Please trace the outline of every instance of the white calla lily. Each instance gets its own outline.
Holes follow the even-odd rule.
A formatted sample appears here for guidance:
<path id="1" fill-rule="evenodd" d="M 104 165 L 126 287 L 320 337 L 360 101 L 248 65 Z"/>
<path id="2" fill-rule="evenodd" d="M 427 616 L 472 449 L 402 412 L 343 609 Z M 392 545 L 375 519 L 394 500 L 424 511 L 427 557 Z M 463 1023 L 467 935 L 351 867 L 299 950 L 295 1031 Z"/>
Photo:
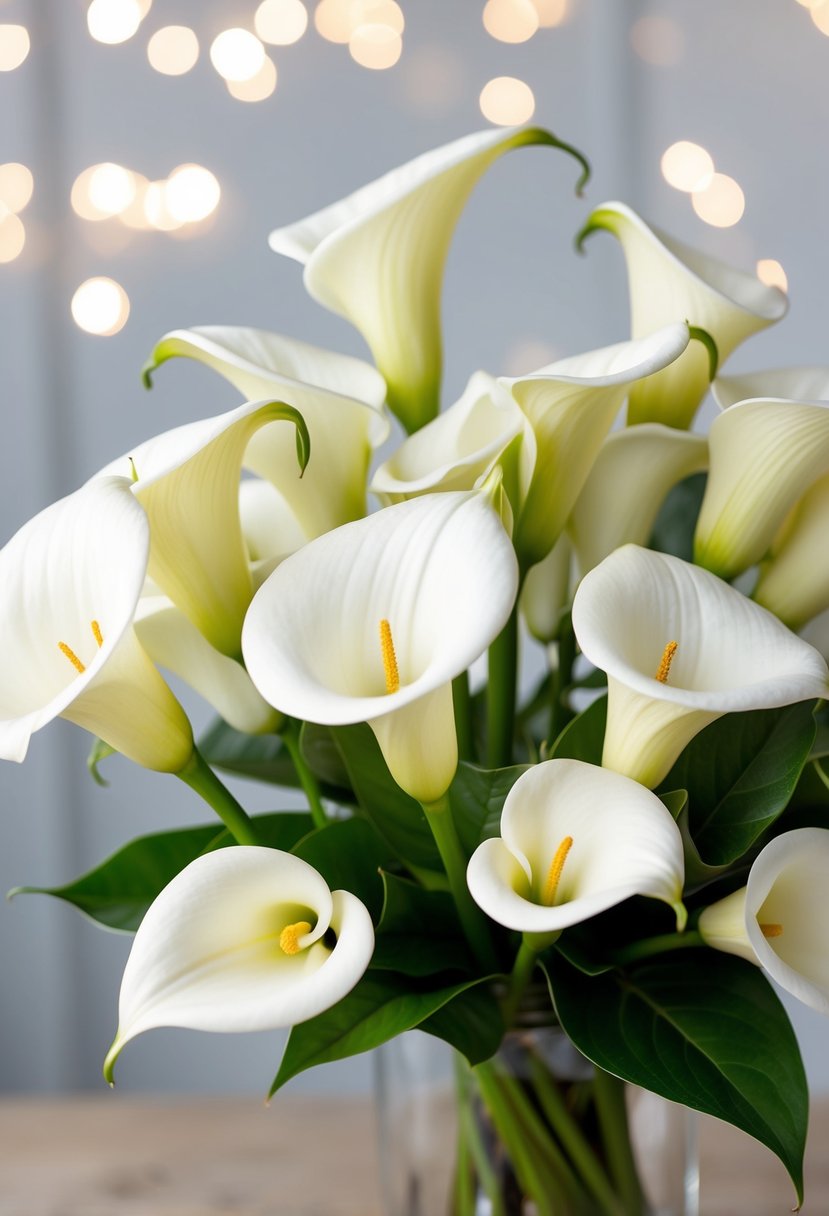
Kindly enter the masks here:
<path id="1" fill-rule="evenodd" d="M 305 288 L 321 304 L 349 320 L 363 335 L 388 385 L 388 404 L 411 432 L 437 415 L 441 367 L 440 298 L 443 268 L 452 234 L 469 194 L 488 167 L 503 153 L 527 145 L 549 145 L 573 155 L 583 166 L 582 182 L 589 171 L 581 154 L 542 129 L 483 130 L 420 156 L 322 210 L 270 234 L 271 249 L 303 263 Z"/>
<path id="2" fill-rule="evenodd" d="M 22 762 L 32 734 L 58 715 L 77 723 L 140 765 L 157 770 L 179 772 L 193 755 L 193 733 L 185 714 L 135 637 L 132 622 L 144 581 L 150 545 L 148 520 L 125 479 L 107 476 L 52 505 L 28 522 L 0 552 L 0 619 L 6 654 L 0 700 L 0 757 Z"/>
<path id="3" fill-rule="evenodd" d="M 266 700 L 283 712 L 306 721 L 335 725 L 366 721 L 373 727 L 390 770 L 399 784 L 421 802 L 434 803 L 448 788 L 458 763 L 450 681 L 466 669 L 498 635 L 508 618 L 516 596 L 518 576 L 513 548 L 485 493 L 430 494 L 389 507 L 314 540 L 281 563 L 255 595 L 243 629 L 243 651 L 249 674 Z"/>
<path id="4" fill-rule="evenodd" d="M 103 1069 L 110 1083 L 115 1062 L 126 1043 L 149 1029 L 166 1026 L 217 1032 L 244 1032 L 279 1028 L 305 1021 L 337 1003 L 358 982 L 372 957 L 374 938 L 371 919 L 363 904 L 347 891 L 331 891 L 319 873 L 300 858 L 277 850 L 253 846 L 234 846 L 203 855 L 184 868 L 155 899 L 138 929 L 124 973 L 119 1002 L 119 1028 Z"/>
<path id="5" fill-rule="evenodd" d="M 602 764 L 652 787 L 660 782 L 687 743 L 706 725 L 724 713 L 781 706 L 828 695 L 829 673 L 822 657 L 768 612 L 710 573 L 671 556 L 628 545 L 616 550 L 582 580 L 573 603 L 573 624 L 578 643 L 589 661 L 608 675 L 608 716 Z"/>
<path id="6" fill-rule="evenodd" d="M 829 368 L 818 366 L 800 366 L 788 368 L 774 369 L 737 375 L 718 376 L 711 385 L 713 397 L 720 409 L 725 410 L 742 401 L 761 398 L 798 401 L 829 401 Z"/>
<path id="7" fill-rule="evenodd" d="M 188 357 L 216 370 L 249 401 L 278 400 L 296 408 L 305 420 L 310 438 L 312 458 L 301 480 L 296 475 L 296 449 L 290 429 L 283 427 L 267 427 L 253 435 L 245 455 L 245 466 L 272 482 L 284 497 L 309 538 L 366 514 L 366 483 L 372 451 L 387 438 L 390 423 L 382 404 L 387 390 L 382 376 L 368 363 L 280 335 L 250 328 L 210 326 L 170 332 L 158 342 L 143 374 L 148 380 L 153 370 L 172 357 Z"/>
<path id="8" fill-rule="evenodd" d="M 829 875 L 829 830 L 805 828 L 783 833 L 765 846 L 752 865 L 746 886 L 705 909 L 699 919 L 698 930 L 709 946 L 744 958 L 761 966 L 778 985 L 820 1013 L 829 1014 L 829 904 L 825 898 Z"/>
<path id="9" fill-rule="evenodd" d="M 529 630 L 535 638 L 543 643 L 550 643 L 557 637 L 562 618 L 570 606 L 572 577 L 573 548 L 566 531 L 559 538 L 547 557 L 529 569 L 525 577 L 521 591 L 520 608 Z"/>
<path id="10" fill-rule="evenodd" d="M 254 586 L 258 587 L 281 560 L 307 543 L 308 538 L 285 499 L 271 483 L 261 478 L 245 478 L 239 486 L 239 506 L 241 527 L 249 558 Z"/>
<path id="11" fill-rule="evenodd" d="M 501 817 L 501 837 L 485 840 L 475 851 L 468 866 L 467 881 L 474 900 L 494 921 L 511 929 L 536 934 L 554 933 L 594 916 L 637 894 L 661 899 L 675 909 L 680 929 L 687 918 L 681 901 L 684 877 L 683 848 L 679 829 L 661 800 L 640 784 L 616 773 L 577 760 L 555 759 L 536 765 L 520 776 L 506 798 Z"/>
<path id="12" fill-rule="evenodd" d="M 632 337 L 643 337 L 669 322 L 684 321 L 712 338 L 720 364 L 748 337 L 784 317 L 788 307 L 787 297 L 781 290 L 691 248 L 648 225 L 625 204 L 611 201 L 594 210 L 578 239 L 580 244 L 592 231 L 604 229 L 616 236 L 622 246 L 628 270 Z M 668 368 L 631 389 L 628 413 L 628 423 L 659 422 L 682 429 L 688 429 L 715 373 L 717 361 L 701 341 L 690 344 L 685 354 Z"/>
<path id="13" fill-rule="evenodd" d="M 824 476 L 809 488 L 792 511 L 774 541 L 767 559 L 762 564 L 759 578 L 751 597 L 773 612 L 793 630 L 799 630 L 813 618 L 829 607 L 829 564 L 825 559 L 827 537 L 829 533 L 829 476 Z"/>

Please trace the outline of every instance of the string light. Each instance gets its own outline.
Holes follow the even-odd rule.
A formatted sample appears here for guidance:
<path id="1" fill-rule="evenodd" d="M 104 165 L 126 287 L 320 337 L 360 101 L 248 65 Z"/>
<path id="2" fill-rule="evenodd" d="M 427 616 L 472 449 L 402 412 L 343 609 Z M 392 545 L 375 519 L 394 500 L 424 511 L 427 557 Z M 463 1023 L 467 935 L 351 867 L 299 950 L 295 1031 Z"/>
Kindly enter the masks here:
<path id="1" fill-rule="evenodd" d="M 14 70 L 24 62 L 30 52 L 30 38 L 26 27 L 16 24 L 0 24 L 0 71 L 6 72 Z"/>
<path id="2" fill-rule="evenodd" d="M 115 281 L 106 277 L 94 277 L 81 284 L 73 295 L 71 303 L 71 313 L 75 322 L 83 331 L 100 336 L 111 336 L 120 331 L 128 319 L 130 307 L 129 299 L 123 287 Z"/>
<path id="3" fill-rule="evenodd" d="M 788 280 L 783 267 L 780 262 L 774 259 L 760 259 L 756 265 L 756 273 L 761 282 L 769 286 L 775 286 L 788 294 Z"/>
<path id="4" fill-rule="evenodd" d="M 232 28 L 224 31 L 215 38 L 210 49 L 210 59 L 217 72 L 227 81 L 245 81 L 255 77 L 262 67 L 265 59 L 264 46 L 254 34 L 241 28 Z"/>
<path id="5" fill-rule="evenodd" d="M 402 40 L 400 35 L 386 24 L 359 24 L 349 40 L 349 51 L 353 59 L 362 66 L 374 70 L 388 69 L 398 62 L 402 53 Z"/>
<path id="6" fill-rule="evenodd" d="M 699 218 L 710 225 L 717 227 L 730 227 L 738 223 L 744 213 L 745 201 L 743 191 L 737 182 L 728 175 L 715 173 L 706 189 L 692 193 L 692 205 Z"/>
<path id="7" fill-rule="evenodd" d="M 160 73 L 172 76 L 182 75 L 190 71 L 197 62 L 199 55 L 199 42 L 193 30 L 185 26 L 170 25 L 159 29 L 150 38 L 147 48 L 147 54 L 150 65 Z"/>
<path id="8" fill-rule="evenodd" d="M 308 12 L 301 0 L 262 0 L 254 15 L 254 29 L 261 40 L 272 45 L 291 45 L 297 42 L 305 32 L 308 24 Z"/>
<path id="9" fill-rule="evenodd" d="M 136 33 L 143 16 L 142 7 L 137 0 L 92 0 L 87 11 L 87 24 L 90 35 L 97 41 L 109 45 L 119 44 L 128 40 Z"/>
<path id="10" fill-rule="evenodd" d="M 479 103 L 482 114 L 493 124 L 506 126 L 519 125 L 529 120 L 535 111 L 535 100 L 533 92 L 529 85 L 518 78 L 504 76 L 492 79 L 484 87 L 480 94 Z"/>
<path id="11" fill-rule="evenodd" d="M 704 147 L 692 142 L 683 140 L 672 144 L 663 154 L 661 160 L 661 169 L 666 182 L 678 190 L 690 193 L 706 190 L 713 178 L 715 169 L 713 159 Z"/>
<path id="12" fill-rule="evenodd" d="M 215 175 L 205 168 L 196 164 L 184 164 L 173 171 L 164 186 L 164 206 L 171 217 L 180 223 L 196 223 L 208 217 L 218 206 L 221 193 L 220 185 Z"/>
<path id="13" fill-rule="evenodd" d="M 506 43 L 522 43 L 531 38 L 539 28 L 539 13 L 529 0 L 487 0 L 483 13 L 483 24 L 489 36 Z"/>
<path id="14" fill-rule="evenodd" d="M 144 194 L 144 213 L 149 226 L 159 231 L 170 232 L 182 226 L 183 221 L 172 215 L 167 205 L 166 192 L 167 182 L 162 180 L 148 182 Z"/>
<path id="15" fill-rule="evenodd" d="M 8 263 L 16 259 L 24 248 L 26 236 L 24 225 L 17 215 L 0 205 L 0 263 Z"/>
<path id="16" fill-rule="evenodd" d="M 18 213 L 25 209 L 32 196 L 34 184 L 33 175 L 27 167 L 19 163 L 11 162 L 0 165 L 0 211 L 4 205 L 9 212 Z"/>
<path id="17" fill-rule="evenodd" d="M 227 90 L 235 99 L 247 102 L 257 102 L 267 99 L 275 91 L 277 83 L 277 69 L 272 60 L 266 56 L 261 69 L 255 76 L 245 81 L 226 81 Z"/>

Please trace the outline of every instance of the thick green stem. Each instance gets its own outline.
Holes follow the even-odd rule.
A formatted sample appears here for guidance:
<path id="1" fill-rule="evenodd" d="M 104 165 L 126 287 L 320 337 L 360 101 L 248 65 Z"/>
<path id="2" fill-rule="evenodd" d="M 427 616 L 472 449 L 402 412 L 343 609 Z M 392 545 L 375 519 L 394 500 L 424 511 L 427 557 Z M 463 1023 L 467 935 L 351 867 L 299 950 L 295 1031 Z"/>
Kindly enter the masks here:
<path id="1" fill-rule="evenodd" d="M 620 1079 L 596 1067 L 594 1083 L 595 1103 L 607 1159 L 622 1205 L 623 1216 L 644 1216 L 646 1206 L 630 1139 L 624 1084 Z"/>
<path id="2" fill-rule="evenodd" d="M 238 843 L 244 845 L 255 845 L 259 844 L 254 824 L 240 805 L 207 764 L 195 747 L 188 763 L 176 775 L 202 797 L 217 814 Z"/>
<path id="3" fill-rule="evenodd" d="M 637 941 L 615 952 L 614 960 L 617 964 L 622 965 L 678 949 L 704 947 L 706 943 L 700 933 L 696 930 L 690 930 L 682 933 L 672 933 L 660 935 Z"/>
<path id="4" fill-rule="evenodd" d="M 573 667 L 577 652 L 577 647 L 570 614 L 568 612 L 560 623 L 558 645 L 558 666 L 551 674 L 550 703 L 550 724 L 547 742 L 552 745 L 573 716 L 570 709 L 564 702 L 564 695 L 572 680 Z"/>
<path id="5" fill-rule="evenodd" d="M 460 759 L 474 762 L 476 758 L 476 752 L 471 698 L 469 686 L 468 672 L 464 671 L 452 681 L 454 714 L 459 754 Z"/>
<path id="6" fill-rule="evenodd" d="M 456 1056 L 455 1064 L 459 1103 L 459 1142 L 464 1145 L 469 1158 L 474 1166 L 480 1184 L 490 1203 L 491 1216 L 506 1216 L 503 1197 L 499 1185 L 490 1157 L 482 1138 L 480 1126 L 475 1117 L 472 1105 L 472 1094 L 474 1090 L 465 1062 Z M 469 1212 L 474 1216 L 474 1204 L 475 1198 L 473 1194 L 473 1202 Z M 459 1152 L 459 1168 L 463 1160 L 463 1154 Z M 462 1183 L 459 1183 L 458 1192 L 462 1194 Z"/>
<path id="7" fill-rule="evenodd" d="M 472 898 L 466 882 L 467 858 L 460 843 L 455 826 L 448 797 L 445 793 L 437 802 L 421 804 L 441 856 L 463 929 L 480 965 L 488 972 L 497 972 L 498 966 L 491 940 L 487 920 Z"/>
<path id="8" fill-rule="evenodd" d="M 302 755 L 300 743 L 300 723 L 295 720 L 289 720 L 281 733 L 282 738 L 289 753 L 303 790 L 307 798 L 313 821 L 317 828 L 325 827 L 329 821 L 323 806 L 318 781 Z"/>
<path id="9" fill-rule="evenodd" d="M 517 684 L 518 638 L 518 611 L 517 602 L 505 627 L 489 648 L 488 656 L 487 713 L 488 728 L 487 759 L 489 768 L 505 767 L 512 763 Z"/>
<path id="10" fill-rule="evenodd" d="M 508 990 L 502 1008 L 505 1026 L 509 1029 L 513 1024 L 522 997 L 535 967 L 537 956 L 537 950 L 530 945 L 525 936 L 519 949 L 510 979 Z"/>

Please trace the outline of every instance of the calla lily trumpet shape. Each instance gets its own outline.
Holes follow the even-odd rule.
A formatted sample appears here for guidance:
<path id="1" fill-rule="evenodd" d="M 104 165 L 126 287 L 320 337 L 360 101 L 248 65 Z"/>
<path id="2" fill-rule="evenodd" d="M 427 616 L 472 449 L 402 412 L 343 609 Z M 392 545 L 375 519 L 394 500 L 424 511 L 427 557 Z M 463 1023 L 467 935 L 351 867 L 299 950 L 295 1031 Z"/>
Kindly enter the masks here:
<path id="1" fill-rule="evenodd" d="M 769 613 L 708 572 L 671 556 L 628 545 L 615 551 L 583 579 L 573 602 L 573 626 L 584 656 L 608 675 L 608 716 L 602 764 L 652 787 L 663 779 L 684 747 L 703 727 L 724 713 L 781 706 L 828 695 L 829 673 L 822 657 Z"/>
<path id="2" fill-rule="evenodd" d="M 829 564 L 825 559 L 827 537 L 829 533 L 829 476 L 824 476 L 809 488 L 789 516 L 774 541 L 767 559 L 762 563 L 759 578 L 752 595 L 755 600 L 773 612 L 791 628 L 798 631 L 812 619 L 829 607 Z"/>
<path id="3" fill-rule="evenodd" d="M 186 716 L 136 638 L 132 622 L 145 577 L 150 545 L 148 520 L 125 479 L 106 476 L 47 508 L 25 525 L 0 552 L 0 619 L 5 649 L 4 676 L 0 690 L 0 757 L 23 761 L 32 733 L 59 715 L 82 726 L 131 759 L 148 768 L 178 773 L 194 751 L 192 732 Z"/>
<path id="4" fill-rule="evenodd" d="M 544 934 L 560 931 L 596 915 L 637 894 L 663 900 L 676 910 L 679 928 L 684 927 L 686 916 L 682 901 L 684 865 L 681 835 L 669 811 L 655 794 L 624 776 L 576 760 L 554 759 L 534 766 L 519 778 L 505 800 L 501 818 L 501 837 L 485 840 L 475 851 L 468 866 L 467 881 L 474 900 L 495 922 L 522 932 Z"/>
<path id="5" fill-rule="evenodd" d="M 829 368 L 818 366 L 801 366 L 726 376 L 717 376 L 712 385 L 712 393 L 719 408 L 725 410 L 742 401 L 759 398 L 799 401 L 829 401 Z"/>
<path id="6" fill-rule="evenodd" d="M 518 572 L 513 548 L 485 492 L 432 494 L 391 506 L 316 539 L 281 563 L 254 596 L 243 630 L 243 652 L 250 676 L 266 700 L 286 714 L 312 722 L 335 725 L 366 721 L 372 726 L 391 772 L 400 786 L 423 803 L 435 802 L 448 789 L 458 762 L 450 682 L 486 649 L 507 622 L 517 592 Z"/>
<path id="7" fill-rule="evenodd" d="M 530 568 L 525 577 L 521 592 L 520 605 L 527 626 L 534 637 L 542 643 L 550 643 L 558 636 L 560 624 L 571 603 L 571 592 L 573 557 L 573 548 L 566 531 L 560 537 L 546 558 Z"/>
<path id="8" fill-rule="evenodd" d="M 697 928 L 708 945 L 760 965 L 775 982 L 803 1002 L 823 1014 L 829 1014 L 829 905 L 825 896 L 829 879 L 829 830 L 806 828 L 780 834 L 761 851 L 751 868 L 747 885 L 704 910 Z"/>
<path id="9" fill-rule="evenodd" d="M 366 478 L 372 451 L 388 437 L 389 419 L 382 407 L 387 388 L 381 375 L 368 363 L 280 335 L 249 328 L 212 326 L 170 332 L 158 342 L 144 370 L 146 381 L 158 366 L 173 357 L 188 357 L 217 371 L 249 401 L 278 400 L 298 409 L 307 425 L 313 456 L 301 480 L 296 475 L 296 449 L 289 428 L 265 427 L 252 436 L 245 454 L 245 466 L 272 482 L 284 497 L 309 539 L 366 513 Z"/>
<path id="10" fill-rule="evenodd" d="M 717 351 L 707 350 L 702 342 L 691 343 L 684 355 L 664 371 L 632 387 L 628 410 L 628 423 L 659 422 L 682 429 L 689 428 L 718 366 L 748 337 L 782 318 L 788 309 L 787 296 L 780 290 L 691 248 L 648 225 L 625 204 L 610 201 L 593 211 L 578 240 L 601 228 L 618 237 L 627 263 L 633 337 L 643 337 L 669 322 L 684 321 L 711 338 Z"/>
<path id="11" fill-rule="evenodd" d="M 437 415 L 441 367 L 440 300 L 443 268 L 453 231 L 472 189 L 489 166 L 505 152 L 527 145 L 546 145 L 570 153 L 583 167 L 582 184 L 589 171 L 583 156 L 542 128 L 528 128 L 479 132 L 424 154 L 311 216 L 271 233 L 270 248 L 304 264 L 304 286 L 317 301 L 350 321 L 362 333 L 388 385 L 388 404 L 411 433 Z"/>
<path id="12" fill-rule="evenodd" d="M 281 851 L 253 846 L 236 846 L 203 855 L 184 868 L 154 900 L 137 932 L 123 977 L 119 1003 L 119 1030 L 104 1063 L 105 1078 L 111 1082 L 114 1064 L 125 1044 L 146 1030 L 166 1026 L 217 1032 L 241 1032 L 274 1029 L 305 1021 L 337 1003 L 356 985 L 371 959 L 374 937 L 371 919 L 363 904 L 347 891 L 330 891 L 322 876 L 303 860 Z"/>

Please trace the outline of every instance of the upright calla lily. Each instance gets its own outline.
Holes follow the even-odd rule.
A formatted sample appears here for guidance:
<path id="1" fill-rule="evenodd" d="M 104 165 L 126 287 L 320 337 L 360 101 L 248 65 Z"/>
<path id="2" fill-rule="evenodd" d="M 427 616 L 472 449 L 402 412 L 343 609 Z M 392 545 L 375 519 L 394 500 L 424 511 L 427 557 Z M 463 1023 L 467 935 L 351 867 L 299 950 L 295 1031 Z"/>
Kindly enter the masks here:
<path id="1" fill-rule="evenodd" d="M 484 841 L 471 857 L 466 877 L 475 902 L 496 922 L 514 930 L 540 934 L 556 932 L 590 918 L 637 894 L 663 900 L 676 910 L 679 928 L 684 927 L 686 916 L 682 901 L 684 865 L 681 835 L 669 811 L 656 795 L 624 776 L 576 760 L 556 759 L 533 766 L 515 782 L 503 806 L 500 837 Z"/>
<path id="2" fill-rule="evenodd" d="M 784 292 L 691 248 L 648 225 L 625 204 L 610 201 L 594 210 L 579 237 L 580 244 L 593 231 L 604 229 L 616 236 L 623 248 L 628 270 L 632 335 L 641 338 L 669 322 L 683 321 L 712 338 L 715 347 L 706 351 L 704 343 L 692 343 L 684 355 L 665 370 L 633 387 L 629 398 L 628 423 L 659 422 L 682 429 L 689 428 L 719 364 L 723 362 L 741 342 L 784 316 L 789 302 Z"/>
<path id="3" fill-rule="evenodd" d="M 374 731 L 391 772 L 401 787 L 423 803 L 432 803 L 444 794 L 454 775 L 458 759 L 450 681 L 482 653 L 504 627 L 516 597 L 518 574 L 513 548 L 486 494 L 457 492 L 429 495 L 394 505 L 312 541 L 277 567 L 254 597 L 243 630 L 243 651 L 249 674 L 266 700 L 286 714 L 317 723 L 337 725 L 367 721 Z"/>
<path id="4" fill-rule="evenodd" d="M 127 1042 L 150 1028 L 170 1026 L 217 1032 L 241 1032 L 273 1029 L 305 1021 L 340 1001 L 358 981 L 370 961 L 374 940 L 371 918 L 362 903 L 347 891 L 330 891 L 322 876 L 302 859 L 280 851 L 252 846 L 236 846 L 207 854 L 188 864 L 156 898 L 138 929 L 123 977 L 119 1005 L 119 1029 L 105 1061 L 104 1074 L 111 1083 L 116 1059 Z"/>
<path id="5" fill-rule="evenodd" d="M 452 234 L 469 195 L 486 169 L 503 153 L 529 144 L 556 147 L 574 156 L 583 167 L 582 183 L 588 175 L 587 163 L 577 151 L 540 128 L 489 130 L 465 137 L 419 157 L 309 217 L 271 233 L 270 248 L 303 263 L 305 288 L 321 304 L 349 320 L 361 332 L 388 384 L 388 403 L 410 432 L 418 429 L 437 414 L 441 367 L 440 296 L 443 268 Z"/>
<path id="6" fill-rule="evenodd" d="M 829 1015 L 829 905 L 825 897 L 829 875 L 829 830 L 806 828 L 780 834 L 762 850 L 753 863 L 746 886 L 705 909 L 699 919 L 698 930 L 708 945 L 760 965 L 776 983 L 818 1012 Z"/>
<path id="7" fill-rule="evenodd" d="M 807 402 L 829 400 L 829 368 L 818 366 L 801 366 L 789 368 L 774 369 L 737 375 L 717 376 L 712 385 L 712 393 L 717 404 L 723 411 L 742 401 L 761 398 Z"/>
<path id="8" fill-rule="evenodd" d="M 825 559 L 827 536 L 829 532 L 829 474 L 818 480 L 806 492 L 789 515 L 773 543 L 766 559 L 761 565 L 759 578 L 751 597 L 773 612 L 791 628 L 798 631 L 816 616 L 829 607 L 829 564 Z"/>
<path id="9" fill-rule="evenodd" d="M 5 647 L 4 677 L 0 689 L 0 757 L 22 762 L 32 733 L 59 715 L 75 722 L 142 766 L 178 773 L 193 754 L 192 732 L 186 716 L 136 638 L 132 622 L 144 581 L 150 546 L 148 518 L 124 479 L 106 476 L 47 508 L 24 526 L 0 552 L 0 618 Z"/>
<path id="10" fill-rule="evenodd" d="M 288 427 L 265 427 L 252 435 L 245 454 L 245 465 L 273 483 L 286 500 L 309 538 L 365 514 L 368 467 L 373 449 L 386 439 L 389 429 L 388 414 L 382 409 L 386 388 L 382 376 L 367 362 L 322 349 L 287 337 L 250 328 L 211 326 L 171 332 L 160 340 L 143 371 L 148 382 L 153 370 L 173 357 L 188 357 L 219 372 L 249 401 L 278 400 L 298 409 L 307 425 L 313 456 L 301 480 L 296 475 L 296 449 Z"/>
<path id="11" fill-rule="evenodd" d="M 822 657 L 769 613 L 708 572 L 671 556 L 628 545 L 616 550 L 582 580 L 573 603 L 573 626 L 585 657 L 608 675 L 608 716 L 602 764 L 652 787 L 660 782 L 687 743 L 706 725 L 724 713 L 781 706 L 828 695 L 829 673 Z"/>

